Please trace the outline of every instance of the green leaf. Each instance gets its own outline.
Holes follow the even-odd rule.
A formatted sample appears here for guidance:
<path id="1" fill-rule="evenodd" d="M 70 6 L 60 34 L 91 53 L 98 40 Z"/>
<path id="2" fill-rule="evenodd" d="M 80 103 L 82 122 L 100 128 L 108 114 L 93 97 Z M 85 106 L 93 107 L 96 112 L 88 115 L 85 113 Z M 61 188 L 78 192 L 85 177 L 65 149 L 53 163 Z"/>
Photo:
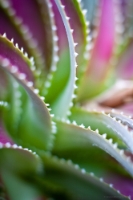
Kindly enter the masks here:
<path id="1" fill-rule="evenodd" d="M 18 115 L 20 118 L 21 119 L 17 122 L 16 126 L 15 131 L 14 133 L 14 126 L 13 121 L 10 120 L 14 110 L 12 110 L 12 105 L 6 113 L 4 113 L 6 116 L 6 126 L 10 125 L 8 129 L 8 131 L 17 142 L 21 142 L 18 140 L 22 140 L 22 143 L 28 143 L 32 146 L 36 146 L 38 148 L 44 149 L 48 149 L 49 147 L 49 143 L 51 140 L 52 129 L 51 122 L 51 117 L 49 113 L 48 109 L 42 99 L 41 99 L 38 94 L 37 96 L 38 90 L 33 88 L 32 86 L 32 82 L 28 82 L 21 74 L 19 71 L 15 71 L 13 70 L 14 68 L 8 59 L 2 59 L 1 57 L 0 62 L 0 67 L 4 69 L 7 73 L 13 76 L 21 86 L 22 92 L 23 90 L 22 94 L 24 94 L 25 100 L 22 105 L 21 112 L 22 112 L 21 117 L 19 112 Z"/>
<path id="2" fill-rule="evenodd" d="M 73 121 L 75 120 L 79 125 L 83 123 L 85 127 L 87 127 L 89 126 L 94 130 L 98 129 L 101 134 L 106 133 L 108 137 L 109 138 L 113 138 L 114 141 L 119 143 L 120 146 L 125 148 L 124 142 L 128 148 L 129 148 L 131 152 L 133 152 L 133 148 L 132 144 L 133 142 L 133 138 L 130 132 L 126 127 L 126 125 L 124 128 L 123 124 L 118 121 L 114 118 L 109 114 L 104 113 L 96 111 L 85 111 L 84 109 L 78 108 L 73 108 L 71 112 L 70 120 Z"/>
<path id="3" fill-rule="evenodd" d="M 0 149 L 0 172 L 2 179 L 3 182 L 5 186 L 7 194 L 9 195 L 11 200 L 17 200 L 18 198 L 21 200 L 31 200 L 35 199 L 39 196 L 40 192 L 38 188 L 35 188 L 34 184 L 30 182 L 30 180 L 33 176 L 41 174 L 43 170 L 42 171 L 42 166 L 41 161 L 38 156 L 27 150 L 21 149 L 23 147 L 19 147 L 16 145 L 10 146 L 10 144 L 8 143 Z"/>
<path id="4" fill-rule="evenodd" d="M 112 139 L 106 139 L 106 135 L 105 134 L 101 135 L 97 131 L 93 131 L 89 128 L 83 128 L 83 126 L 79 127 L 73 124 L 69 124 L 57 121 L 56 123 L 57 127 L 57 135 L 55 140 L 55 144 L 53 149 L 53 153 L 57 155 L 58 155 L 58 152 L 63 158 L 64 157 L 63 151 L 64 153 L 68 151 L 69 153 L 67 154 L 71 160 L 71 156 L 76 152 L 77 156 L 81 150 L 81 158 L 87 151 L 92 153 L 93 156 L 93 148 L 91 147 L 95 146 L 94 151 L 95 153 L 95 150 L 99 150 L 97 148 L 101 149 L 108 154 L 112 157 L 122 165 L 132 177 L 133 175 L 133 171 L 132 169 L 133 163 L 128 159 L 123 150 L 118 149 L 116 144 L 113 144 Z M 89 162 L 86 158 L 86 163 Z M 102 152 L 101 155 L 103 154 Z M 79 161 L 80 163 L 80 158 Z"/>
<path id="5" fill-rule="evenodd" d="M 115 197 L 119 199 L 129 199 L 124 196 L 123 196 L 111 187 L 105 183 L 100 181 L 97 177 L 93 176 L 93 174 L 86 173 L 84 169 L 80 169 L 79 165 L 75 165 L 70 161 L 66 161 L 63 159 L 59 159 L 58 157 L 47 154 L 42 153 L 44 152 L 39 152 L 40 155 L 45 166 L 45 170 L 46 172 L 43 181 L 41 178 L 37 179 L 38 184 L 42 184 L 46 188 L 47 186 L 47 193 L 55 199 L 60 199 L 58 198 L 74 200 L 86 199 L 84 200 L 90 199 L 94 199 L 98 200 L 103 198 L 108 199 L 108 195 L 111 198 Z"/>
<path id="6" fill-rule="evenodd" d="M 65 38 L 65 44 L 68 43 L 67 46 L 67 48 L 65 48 L 65 53 L 70 56 L 68 57 L 66 57 L 65 62 L 68 58 L 67 65 L 69 61 L 70 58 L 70 62 L 68 66 L 66 66 L 66 63 L 62 60 L 62 56 L 61 59 L 61 63 L 62 61 L 64 62 L 57 71 L 57 74 L 54 75 L 54 79 L 53 80 L 52 85 L 48 91 L 48 96 L 46 96 L 46 101 L 47 101 L 51 104 L 52 112 L 53 113 L 57 116 L 60 117 L 66 117 L 68 109 L 69 109 L 71 101 L 73 97 L 72 97 L 74 90 L 75 81 L 76 69 L 75 65 L 76 65 L 75 57 L 76 57 L 75 53 L 73 37 L 72 36 L 71 29 L 66 15 L 63 8 L 62 7 L 60 1 L 55 1 L 56 5 L 55 5 L 53 1 L 54 8 L 56 13 L 59 12 L 58 14 L 61 18 L 61 22 L 60 23 L 63 28 L 63 29 L 66 34 L 67 38 Z M 63 53 L 61 48 L 61 53 L 64 55 L 64 50 Z M 61 36 L 64 37 L 64 36 L 65 35 Z M 61 81 L 62 79 L 63 81 L 63 82 Z M 49 95 L 53 94 L 52 95 L 52 96 Z M 64 29 L 65 26 L 65 31 Z M 65 75 L 65 80 L 64 78 Z"/>

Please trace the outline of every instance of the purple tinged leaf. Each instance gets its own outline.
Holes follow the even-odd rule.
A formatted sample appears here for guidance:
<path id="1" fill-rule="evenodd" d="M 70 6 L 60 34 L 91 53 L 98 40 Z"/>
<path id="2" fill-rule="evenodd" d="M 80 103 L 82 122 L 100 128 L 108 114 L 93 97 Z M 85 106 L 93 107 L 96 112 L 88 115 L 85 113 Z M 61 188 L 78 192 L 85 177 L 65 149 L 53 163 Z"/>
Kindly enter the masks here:
<path id="1" fill-rule="evenodd" d="M 7 39 L 1 36 L 0 37 L 0 58 L 1 56 L 4 60 L 5 58 L 5 65 L 7 64 L 8 66 L 8 60 L 6 59 L 9 59 L 12 66 L 12 67 L 17 68 L 18 71 L 19 69 L 19 73 L 25 74 L 26 75 L 26 79 L 29 81 L 33 81 L 34 80 L 32 72 L 30 69 L 30 64 L 29 60 L 25 57 L 24 56 L 18 48 L 17 48 Z"/>
<path id="2" fill-rule="evenodd" d="M 105 89 L 104 82 L 107 76 L 108 72 L 109 61 L 112 55 L 115 39 L 115 33 L 116 35 L 115 28 L 115 23 L 114 16 L 115 18 L 114 11 L 114 4 L 113 0 L 108 1 L 104 0 L 99 0 L 101 14 L 100 19 L 97 37 L 96 37 L 92 51 L 91 59 L 90 59 L 88 67 L 81 81 L 81 83 L 78 94 L 78 99 L 80 100 L 84 100 L 90 97 L 92 97 L 99 93 L 104 89 Z M 87 88 L 87 92 L 84 91 L 84 88 Z M 92 92 L 91 88 L 93 84 L 93 90 Z"/>
<path id="3" fill-rule="evenodd" d="M 108 69 L 105 69 L 105 66 L 108 62 L 112 54 L 113 49 L 115 32 L 114 27 L 115 29 L 114 16 L 114 11 L 113 13 L 114 6 L 113 1 L 100 0 L 101 12 L 101 18 L 100 25 L 98 33 L 98 37 L 97 37 L 95 42 L 94 47 L 92 54 L 91 63 L 89 67 L 88 72 L 93 79 L 94 76 L 94 72 L 96 81 L 104 77 L 105 71 Z M 99 74 L 98 72 L 96 75 L 96 71 L 98 65 Z"/>
<path id="4" fill-rule="evenodd" d="M 56 120 L 57 128 L 57 136 L 55 141 L 55 145 L 53 149 L 53 151 L 58 152 L 62 152 L 62 156 L 63 156 L 63 152 L 67 151 L 69 152 L 69 156 L 71 159 L 71 154 L 73 155 L 74 150 L 78 150 L 80 148 L 84 150 L 85 149 L 89 151 L 90 147 L 95 146 L 97 146 L 95 147 L 101 149 L 104 151 L 112 157 L 125 168 L 128 173 L 132 176 L 133 176 L 132 165 L 133 167 L 132 162 L 129 162 L 126 155 L 112 143 L 112 139 L 111 141 L 105 138 L 107 137 L 103 135 L 105 134 L 101 135 L 96 131 L 94 131 L 89 128 L 84 128 L 80 126 L 80 127 L 77 125 L 65 123 L 57 121 Z"/>
<path id="5" fill-rule="evenodd" d="M 130 197 L 131 200 L 133 197 L 133 181 L 130 177 L 126 176 L 121 176 L 118 174 L 113 174 L 109 173 L 111 174 L 106 173 L 104 179 L 107 183 L 111 183 L 115 189 L 116 188 L 119 191 L 124 195 Z"/>
<path id="6" fill-rule="evenodd" d="M 2 36 L 5 32 L 8 39 L 13 40 L 13 42 L 18 44 L 19 48 L 23 48 L 23 50 L 27 52 L 30 57 L 34 57 L 37 68 L 43 67 L 44 69 L 44 61 L 40 51 L 38 48 L 36 40 L 35 40 L 27 27 L 23 24 L 22 20 L 15 15 L 15 10 L 13 13 L 13 11 L 10 7 L 10 6 L 6 8 L 3 6 L 4 2 L 3 0 L 2 1 L 0 5 L 0 34 L 2 34 Z"/>
<path id="7" fill-rule="evenodd" d="M 59 40 L 58 39 L 59 50 L 59 54 L 61 54 L 62 50 L 65 50 L 63 49 L 68 48 L 67 45 L 68 47 L 68 42 L 65 28 L 62 21 L 59 11 L 56 5 L 54 0 L 51 0 L 53 12 L 54 12 L 56 26 L 58 27 L 57 29 L 57 33 Z"/>
<path id="8" fill-rule="evenodd" d="M 46 69 L 48 69 L 51 67 L 52 53 L 53 44 L 51 39 L 49 38 L 52 38 L 52 28 L 50 18 L 51 18 L 48 7 L 48 1 L 46 0 L 42 1 L 34 0 L 36 1 L 30 0 L 28 0 L 26 3 L 26 7 L 25 5 L 23 1 L 24 0 L 18 0 L 20 1 L 14 0 L 10 0 L 11 2 L 11 4 L 16 13 L 16 15 L 22 19 L 24 24 L 28 27 L 33 36 L 37 41 L 37 46 L 38 44 L 39 48 L 43 54 L 44 58 L 45 56 Z M 34 21 L 33 19 L 34 16 Z"/>
<path id="9" fill-rule="evenodd" d="M 77 45 L 75 48 L 77 53 L 78 53 L 77 62 L 78 67 L 77 70 L 78 76 L 82 73 L 86 64 L 85 58 L 84 55 L 85 54 L 87 50 L 86 49 L 87 41 L 88 31 L 89 31 L 87 26 L 87 22 L 85 20 L 85 14 L 82 12 L 86 10 L 82 10 L 82 9 L 79 2 L 77 0 L 71 1 L 73 0 L 67 0 L 69 1 L 62 0 L 61 2 L 65 7 L 66 15 L 69 16 L 70 20 L 70 25 L 73 30 L 73 32 L 74 42 L 78 44 Z"/>
<path id="10" fill-rule="evenodd" d="M 15 26 L 13 21 L 9 15 L 8 16 L 5 10 L 3 10 L 0 6 L 0 33 L 2 36 L 5 32 L 9 40 L 10 38 L 10 41 L 13 37 L 15 43 L 18 43 L 20 47 L 22 47 L 26 50 L 27 50 L 26 45 L 23 40 L 19 31 L 16 26 Z"/>
<path id="11" fill-rule="evenodd" d="M 25 78 L 22 77 L 19 71 L 15 72 L 12 71 L 12 65 L 8 59 L 8 63 L 5 64 L 5 59 L 0 58 L 0 67 L 4 69 L 8 74 L 12 75 L 25 90 L 28 94 L 27 98 L 25 100 L 27 99 L 27 103 L 24 108 L 25 110 L 22 111 L 23 115 L 21 115 L 21 119 L 19 124 L 17 124 L 17 125 L 17 135 L 19 131 L 19 138 L 14 138 L 20 142 L 20 138 L 21 139 L 23 145 L 28 142 L 30 146 L 34 146 L 41 149 L 50 149 L 49 144 L 51 141 L 52 128 L 51 125 L 51 117 L 47 108 L 45 104 L 41 98 L 37 95 L 38 90 L 33 88 L 32 82 L 28 82 Z M 11 132 L 12 138 L 16 132 Z M 7 116 L 9 116 L 13 113 L 8 112 Z M 17 67 L 19 70 L 19 63 Z M 14 125 L 15 124 L 11 125 L 14 126 Z"/>
<path id="12" fill-rule="evenodd" d="M 49 87 L 47 87 L 47 83 L 45 84 L 46 90 L 44 94 L 45 94 L 46 101 L 50 103 L 52 105 L 54 101 L 58 98 L 60 94 L 64 89 L 64 88 L 66 85 L 69 77 L 70 69 L 70 59 L 68 43 L 66 32 L 65 28 L 63 23 L 58 9 L 54 1 L 55 0 L 51 0 L 52 6 L 52 10 L 54 15 L 55 23 L 56 27 L 58 27 L 56 31 L 57 35 L 57 39 L 58 51 L 58 59 L 56 63 L 51 67 L 51 70 L 50 75 L 51 73 L 53 77 L 49 84 L 49 81 L 48 84 Z"/>

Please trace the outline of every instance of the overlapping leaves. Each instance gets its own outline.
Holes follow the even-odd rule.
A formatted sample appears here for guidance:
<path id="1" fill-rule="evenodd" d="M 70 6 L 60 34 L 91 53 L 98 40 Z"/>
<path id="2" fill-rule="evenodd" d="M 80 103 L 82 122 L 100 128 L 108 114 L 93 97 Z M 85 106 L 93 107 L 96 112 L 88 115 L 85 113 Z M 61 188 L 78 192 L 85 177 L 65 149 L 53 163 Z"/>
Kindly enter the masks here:
<path id="1" fill-rule="evenodd" d="M 108 199 L 108 197 L 120 199 L 129 199 L 125 196 L 133 195 L 132 191 L 127 191 L 127 187 L 133 186 L 133 163 L 132 158 L 133 148 L 132 119 L 118 112 L 114 113 L 108 107 L 106 112 L 94 111 L 86 111 L 80 107 L 84 100 L 88 100 L 108 88 L 113 84 L 112 80 L 116 80 L 114 73 L 114 67 L 111 60 L 121 58 L 126 49 L 118 51 L 121 47 L 130 49 L 129 44 L 130 38 L 127 37 L 123 46 L 115 41 L 124 35 L 122 31 L 122 23 L 118 23 L 118 14 L 115 9 L 121 11 L 122 7 L 121 2 L 109 1 L 104 0 L 100 1 L 96 10 L 101 9 L 102 13 L 99 17 L 100 25 L 86 22 L 85 18 L 86 10 L 83 11 L 79 1 L 75 0 L 64 1 L 54 0 L 42 0 L 28 1 L 26 11 L 23 1 L 10 0 L 6 1 L 0 0 L 0 7 L 0 73 L 1 77 L 0 82 L 0 163 L 1 185 L 3 185 L 0 194 L 2 198 L 15 200 L 21 195 L 21 199 L 32 199 L 41 196 L 45 198 L 52 197 L 55 199 Z M 124 61 L 118 69 L 128 70 Z M 100 69 L 99 77 L 95 78 L 99 65 Z M 120 187 L 120 180 L 125 187 L 125 190 Z M 130 60 L 130 54 L 127 55 L 125 59 Z M 109 25 L 107 16 L 112 20 Z M 117 176 L 116 180 L 110 178 Z M 95 21 L 99 19 L 96 15 Z M 39 156 L 35 155 L 34 150 Z M 110 30 L 108 35 L 107 29 Z M 77 51 L 79 55 L 77 58 Z"/>

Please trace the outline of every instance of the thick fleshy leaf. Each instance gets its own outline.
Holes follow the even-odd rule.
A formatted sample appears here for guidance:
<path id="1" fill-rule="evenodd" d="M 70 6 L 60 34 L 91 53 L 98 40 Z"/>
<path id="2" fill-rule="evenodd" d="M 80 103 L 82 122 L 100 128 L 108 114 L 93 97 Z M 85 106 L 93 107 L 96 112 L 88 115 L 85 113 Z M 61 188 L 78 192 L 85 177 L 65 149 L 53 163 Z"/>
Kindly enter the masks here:
<path id="1" fill-rule="evenodd" d="M 54 77 L 52 80 L 51 87 L 50 87 L 46 96 L 46 101 L 50 103 L 52 108 L 52 111 L 56 116 L 61 117 L 65 117 L 70 106 L 74 89 L 75 79 L 76 70 L 75 65 L 76 65 L 75 58 L 76 57 L 75 52 L 73 39 L 69 23 L 66 15 L 60 3 L 60 1 L 52 1 L 53 6 L 53 10 L 56 17 L 55 17 L 58 29 L 57 33 L 59 38 L 60 38 L 59 42 L 59 46 L 60 50 L 59 51 L 60 57 L 59 66 L 57 66 L 57 70 L 58 69 L 55 73 Z"/>
<path id="2" fill-rule="evenodd" d="M 73 108 L 72 113 L 71 117 L 70 115 L 70 120 L 73 121 L 75 120 L 79 125 L 83 123 L 84 126 L 87 127 L 89 126 L 94 130 L 98 129 L 102 134 L 105 133 L 107 134 L 108 138 L 113 138 L 114 142 L 120 143 L 119 144 L 121 147 L 122 145 L 124 149 L 125 147 L 125 143 L 128 148 L 129 148 L 131 152 L 133 152 L 133 148 L 132 144 L 133 142 L 133 138 L 130 130 L 129 132 L 128 130 L 121 122 L 116 120 L 117 119 L 110 116 L 112 115 L 100 112 L 94 111 L 86 111 L 79 108 Z"/>
<path id="3" fill-rule="evenodd" d="M 19 107 L 22 106 L 21 109 L 21 113 L 15 113 L 15 120 L 17 120 L 16 124 L 13 123 L 13 120 L 12 115 L 14 115 L 14 112 L 19 112 L 18 107 L 16 110 L 15 107 L 14 102 L 12 98 L 12 89 L 8 91 L 10 91 L 10 100 L 11 106 L 8 111 L 3 113 L 6 114 L 6 126 L 8 127 L 8 131 L 16 141 L 22 140 L 22 143 L 28 143 L 32 146 L 35 146 L 42 149 L 46 149 L 48 148 L 51 135 L 52 128 L 51 125 L 51 118 L 48 110 L 45 104 L 37 94 L 38 90 L 33 88 L 32 86 L 32 82 L 27 82 L 27 81 L 24 76 L 22 76 L 20 72 L 15 70 L 16 71 L 12 70 L 14 68 L 13 67 L 9 60 L 6 57 L 6 60 L 1 58 L 0 61 L 0 65 L 5 71 L 11 75 L 20 83 L 21 87 L 19 92 L 23 95 L 21 98 L 23 97 L 24 103 L 21 104 L 21 99 L 19 99 Z M 11 80 L 11 83 L 16 87 L 16 83 L 19 88 L 18 84 L 13 81 L 15 80 Z M 19 69 L 19 67 L 16 68 Z M 28 95 L 26 93 L 27 91 Z"/>
<path id="4" fill-rule="evenodd" d="M 44 92 L 46 99 L 46 101 L 50 103 L 51 105 L 54 103 L 55 99 L 60 98 L 58 97 L 63 90 L 67 83 L 70 71 L 70 57 L 69 50 L 68 41 L 65 28 L 62 20 L 58 9 L 54 1 L 51 1 L 52 5 L 53 14 L 55 17 L 55 24 L 57 28 L 57 36 L 59 36 L 55 39 L 58 40 L 58 55 L 55 60 L 56 60 L 55 66 L 54 64 L 51 69 L 50 76 L 52 73 L 52 80 L 46 82 L 45 85 L 46 88 Z"/>
<path id="5" fill-rule="evenodd" d="M 86 147 L 86 142 L 85 140 L 82 144 L 84 136 L 82 131 L 81 136 L 81 138 L 80 138 L 77 130 L 75 130 L 75 134 L 72 134 L 74 133 L 69 130 L 73 128 L 69 126 L 72 126 L 68 124 L 69 128 L 65 125 L 64 126 L 64 130 L 61 127 L 57 126 L 59 131 L 61 135 L 57 135 L 57 147 L 55 147 L 55 151 L 53 153 L 57 155 L 62 158 L 62 157 L 67 160 L 67 159 L 71 159 L 74 163 L 79 163 L 74 165 L 77 170 L 79 167 L 84 168 L 88 173 L 92 172 L 97 176 L 99 177 L 101 182 L 105 181 L 106 182 L 111 186 L 109 187 L 113 187 L 114 180 L 112 183 L 111 175 L 115 176 L 117 174 L 115 181 L 119 183 L 119 180 L 123 179 L 123 183 L 125 185 L 126 189 L 124 191 L 123 187 L 117 186 L 117 189 L 123 194 L 128 196 L 132 195 L 131 189 L 132 178 L 128 176 L 121 167 L 118 163 L 117 163 L 107 154 L 92 144 L 91 145 L 91 140 L 89 145 L 89 141 L 88 139 L 88 144 Z M 127 187 L 124 181 L 124 179 L 126 179 L 128 184 Z M 57 148 L 61 145 L 62 143 L 62 148 Z M 66 130 L 66 134 L 65 135 L 63 131 Z M 67 143 L 69 147 L 67 149 L 66 144 Z M 61 143 L 59 146 L 59 139 Z M 76 147 L 78 144 L 79 143 L 79 147 Z M 61 136 L 62 134 L 62 138 L 61 140 Z M 66 141 L 70 140 L 69 141 L 69 142 Z M 129 158 L 130 157 L 126 158 L 129 159 Z M 127 191 L 126 193 L 124 192 Z"/>
<path id="6" fill-rule="evenodd" d="M 10 0 L 12 7 L 15 11 L 17 16 L 21 18 L 22 19 L 24 24 L 28 27 L 33 36 L 33 38 L 35 38 L 37 42 L 37 44 L 42 53 L 44 58 L 45 58 L 46 69 L 50 69 L 52 62 L 53 48 L 53 44 L 54 40 L 49 39 L 53 37 L 52 26 L 51 22 L 51 18 L 49 8 L 49 1 L 45 0 L 43 1 L 39 1 L 35 0 L 35 1 L 30 0 L 26 2 L 26 8 L 25 10 L 25 5 L 23 1 L 23 0 L 18 1 L 16 0 Z M 34 16 L 34 21 L 32 17 L 32 16 Z"/>
<path id="7" fill-rule="evenodd" d="M 0 5 L 0 34 L 6 34 L 8 39 L 13 40 L 15 44 L 17 44 L 22 50 L 26 51 L 29 56 L 35 58 L 35 63 L 38 69 L 43 69 L 44 67 L 44 61 L 40 51 L 37 45 L 37 44 L 36 40 L 35 40 L 27 27 L 23 24 L 22 19 L 21 19 L 17 17 L 15 12 L 11 7 L 10 3 L 7 1 L 1 0 Z"/>
<path id="8" fill-rule="evenodd" d="M 40 183 L 39 182 L 44 185 L 44 186 L 47 190 L 47 193 L 54 198 L 57 199 L 61 198 L 62 199 L 78 200 L 83 199 L 100 199 L 104 198 L 107 199 L 106 196 L 114 197 L 112 196 L 114 196 L 119 199 L 124 198 L 122 199 L 127 199 L 127 198 L 123 196 L 108 185 L 106 183 L 102 183 L 99 179 L 95 177 L 90 173 L 86 173 L 84 169 L 80 169 L 78 165 L 74 165 L 71 161 L 66 161 L 55 156 L 51 156 L 40 152 L 40 155 L 45 166 L 45 170 L 46 172 L 44 177 L 45 179 L 44 180 L 38 179 L 37 180 L 38 184 Z M 98 197 L 97 195 L 98 192 Z"/>
<path id="9" fill-rule="evenodd" d="M 68 124 L 60 122 L 57 122 L 57 136 L 55 140 L 55 144 L 53 150 L 53 152 L 54 150 L 57 156 L 58 154 L 58 153 L 64 157 L 63 152 L 67 152 L 68 151 L 67 155 L 68 155 L 70 159 L 76 149 L 76 151 L 77 153 L 81 151 L 83 156 L 86 151 L 91 152 L 93 152 L 92 150 L 92 146 L 96 146 L 93 151 L 95 152 L 95 148 L 98 149 L 97 148 L 97 147 L 101 149 L 110 155 L 109 157 L 111 156 L 123 166 L 128 172 L 131 176 L 133 176 L 133 172 L 132 168 L 133 164 L 130 160 L 129 161 L 126 155 L 125 155 L 123 150 L 118 149 L 116 144 L 113 144 L 112 139 L 106 139 L 106 135 L 105 134 L 101 135 L 96 131 L 92 131 L 92 130 L 88 128 L 86 129 L 72 124 Z M 79 161 L 80 163 L 80 158 Z"/>
<path id="10" fill-rule="evenodd" d="M 73 31 L 73 35 L 75 43 L 77 43 L 76 52 L 78 53 L 77 62 L 78 67 L 77 68 L 77 75 L 78 77 L 83 73 L 84 69 L 87 64 L 86 58 L 85 57 L 85 53 L 86 55 L 88 50 L 87 48 L 88 40 L 90 39 L 88 34 L 89 30 L 89 26 L 88 28 L 89 22 L 86 21 L 85 18 L 87 10 L 82 10 L 80 3 L 76 0 L 72 1 L 73 0 L 69 0 L 67 1 L 63 0 L 61 1 L 65 8 L 66 13 L 70 18 L 70 26 L 72 27 Z"/>
<path id="11" fill-rule="evenodd" d="M 28 60 L 26 56 L 24 56 L 20 50 L 12 44 L 13 43 L 4 37 L 6 36 L 0 36 L 0 57 L 2 57 L 4 59 L 8 58 L 10 61 L 11 65 L 17 68 L 18 66 L 19 73 L 21 73 L 25 75 L 27 80 L 29 81 L 33 81 L 34 80 L 33 75 L 30 68 L 31 67 L 31 63 L 30 60 Z"/>
<path id="12" fill-rule="evenodd" d="M 11 200 L 17 200 L 18 198 L 21 200 L 30 200 L 36 199 L 39 195 L 40 191 L 36 188 L 35 188 L 33 183 L 30 183 L 30 177 L 31 179 L 33 175 L 34 176 L 41 174 L 43 170 L 42 171 L 41 161 L 38 156 L 27 150 L 21 149 L 19 149 L 23 147 L 19 147 L 16 145 L 10 146 L 10 144 L 8 143 L 0 149 L 0 171 L 1 177 L 6 189 L 7 194 L 9 195 Z"/>
<path id="13" fill-rule="evenodd" d="M 92 97 L 98 94 L 103 90 L 105 86 L 105 82 L 104 82 L 107 77 L 109 70 L 109 62 L 113 52 L 113 50 L 115 39 L 115 21 L 114 8 L 114 4 L 113 0 L 110 1 L 102 0 L 100 1 L 99 1 L 101 13 L 99 29 L 97 38 L 96 38 L 94 43 L 94 47 L 92 51 L 91 59 L 89 63 L 88 67 L 82 79 L 82 82 L 78 91 L 78 96 L 79 100 L 84 100 L 88 98 Z M 93 91 L 91 88 L 93 84 Z M 87 90 L 85 93 L 85 88 L 87 88 Z"/>

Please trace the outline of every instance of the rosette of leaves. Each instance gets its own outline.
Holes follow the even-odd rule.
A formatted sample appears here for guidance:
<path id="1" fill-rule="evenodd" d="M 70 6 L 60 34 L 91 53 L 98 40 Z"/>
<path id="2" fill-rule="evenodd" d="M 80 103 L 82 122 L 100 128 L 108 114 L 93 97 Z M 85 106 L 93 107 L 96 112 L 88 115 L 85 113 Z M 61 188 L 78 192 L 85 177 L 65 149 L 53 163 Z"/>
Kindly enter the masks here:
<path id="1" fill-rule="evenodd" d="M 132 52 L 133 48 L 132 29 L 132 11 L 133 5 L 132 1 L 114 0 L 81 1 L 77 0 L 30 0 L 26 1 L 20 0 L 0 0 L 0 199 L 20 200 L 59 199 L 85 200 L 92 199 L 102 200 L 105 199 L 133 199 L 133 133 L 132 104 L 132 90 L 133 86 L 132 79 Z M 85 6 L 87 10 L 83 9 L 83 2 Z"/>

